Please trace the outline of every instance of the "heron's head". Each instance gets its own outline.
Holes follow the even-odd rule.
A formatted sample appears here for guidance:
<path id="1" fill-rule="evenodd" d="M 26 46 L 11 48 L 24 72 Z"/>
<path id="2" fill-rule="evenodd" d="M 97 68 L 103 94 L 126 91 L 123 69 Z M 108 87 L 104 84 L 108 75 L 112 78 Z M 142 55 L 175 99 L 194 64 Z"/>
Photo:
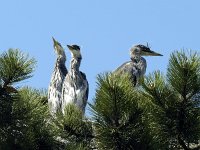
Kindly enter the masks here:
<path id="1" fill-rule="evenodd" d="M 147 46 L 141 45 L 136 45 L 134 46 L 130 49 L 130 52 L 131 58 L 135 58 L 143 56 L 164 56 L 151 50 L 147 44 Z"/>
<path id="2" fill-rule="evenodd" d="M 54 45 L 55 52 L 59 55 L 63 55 L 64 54 L 64 50 L 60 43 L 57 41 L 52 37 L 54 43 L 53 47 Z"/>
<path id="3" fill-rule="evenodd" d="M 67 46 L 69 49 L 73 57 L 77 58 L 81 58 L 81 56 L 80 47 L 77 45 L 67 45 Z"/>

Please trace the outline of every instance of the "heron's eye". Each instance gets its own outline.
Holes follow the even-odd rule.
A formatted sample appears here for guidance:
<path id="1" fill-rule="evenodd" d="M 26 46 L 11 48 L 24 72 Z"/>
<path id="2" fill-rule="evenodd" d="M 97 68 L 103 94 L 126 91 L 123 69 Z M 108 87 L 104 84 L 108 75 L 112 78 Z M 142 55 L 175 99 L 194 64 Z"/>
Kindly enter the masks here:
<path id="1" fill-rule="evenodd" d="M 136 47 L 135 52 L 139 52 L 139 49 L 137 48 Z"/>

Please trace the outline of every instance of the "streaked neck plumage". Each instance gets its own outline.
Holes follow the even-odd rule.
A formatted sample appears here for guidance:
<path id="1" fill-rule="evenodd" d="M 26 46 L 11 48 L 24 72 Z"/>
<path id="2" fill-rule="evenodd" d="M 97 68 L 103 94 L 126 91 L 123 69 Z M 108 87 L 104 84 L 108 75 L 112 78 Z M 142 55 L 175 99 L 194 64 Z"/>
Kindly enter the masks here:
<path id="1" fill-rule="evenodd" d="M 65 66 L 66 59 L 66 55 L 63 53 L 62 55 L 58 55 L 58 56 L 56 60 L 56 66 L 58 66 L 59 67 L 64 65 Z"/>
<path id="2" fill-rule="evenodd" d="M 131 56 L 131 60 L 136 63 L 138 63 L 141 59 L 141 55 L 139 54 L 132 54 Z"/>
<path id="3" fill-rule="evenodd" d="M 81 56 L 77 57 L 73 56 L 72 57 L 70 65 L 70 70 L 74 72 L 79 72 L 80 65 L 82 58 Z"/>

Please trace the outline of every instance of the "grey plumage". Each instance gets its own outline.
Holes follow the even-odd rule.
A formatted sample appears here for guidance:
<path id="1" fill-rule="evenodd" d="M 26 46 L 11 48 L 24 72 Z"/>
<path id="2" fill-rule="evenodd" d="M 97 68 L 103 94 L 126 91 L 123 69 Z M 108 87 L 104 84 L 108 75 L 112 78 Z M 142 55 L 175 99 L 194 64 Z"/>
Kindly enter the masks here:
<path id="1" fill-rule="evenodd" d="M 116 74 L 123 74 L 127 73 L 131 78 L 131 82 L 132 81 L 134 86 L 137 85 L 140 77 L 143 77 L 146 71 L 147 65 L 146 60 L 141 56 L 162 56 L 162 55 L 151 50 L 150 49 L 148 46 L 140 45 L 134 45 L 130 50 L 131 61 L 126 62 L 119 67 L 113 72 Z"/>
<path id="2" fill-rule="evenodd" d="M 65 64 L 66 60 L 66 56 L 63 48 L 59 42 L 58 42 L 53 38 L 55 52 L 57 56 L 57 57 L 53 73 L 52 74 L 50 84 L 48 90 L 48 102 L 51 114 L 55 114 L 58 110 L 61 110 L 61 100 L 62 88 L 63 82 L 65 77 L 68 72 L 66 67 Z"/>
<path id="3" fill-rule="evenodd" d="M 76 45 L 67 45 L 72 55 L 71 63 L 70 64 L 70 68 L 68 74 L 67 74 L 63 83 L 62 92 L 62 111 L 64 114 L 64 110 L 67 104 L 72 103 L 76 105 L 83 113 L 84 115 L 86 105 L 87 103 L 89 88 L 88 82 L 86 78 L 86 76 L 83 72 L 79 71 L 79 69 L 82 58 L 80 50 L 80 47 Z"/>

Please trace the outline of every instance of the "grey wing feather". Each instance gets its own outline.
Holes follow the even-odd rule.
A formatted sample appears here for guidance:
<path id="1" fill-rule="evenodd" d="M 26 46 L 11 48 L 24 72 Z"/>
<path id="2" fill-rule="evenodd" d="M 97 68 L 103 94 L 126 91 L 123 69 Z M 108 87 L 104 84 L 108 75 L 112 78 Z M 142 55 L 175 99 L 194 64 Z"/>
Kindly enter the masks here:
<path id="1" fill-rule="evenodd" d="M 89 92 L 89 83 L 87 81 L 87 88 L 86 93 L 84 97 L 85 97 L 85 106 L 87 103 Z"/>
<path id="2" fill-rule="evenodd" d="M 81 74 L 84 80 L 87 81 L 87 89 L 86 93 L 85 98 L 88 99 L 89 88 L 89 84 L 86 77 L 85 73 L 81 72 Z"/>
<path id="3" fill-rule="evenodd" d="M 131 61 L 129 61 L 124 63 L 114 71 L 114 73 L 119 74 L 126 74 L 130 75 L 132 81 L 134 85 L 134 87 L 137 81 L 137 75 L 138 77 L 137 72 L 137 71 L 135 67 L 133 62 Z"/>
<path id="4" fill-rule="evenodd" d="M 118 73 L 119 71 L 119 73 L 124 72 L 127 70 L 127 64 L 131 63 L 131 61 L 126 62 L 124 63 L 115 70 L 114 73 Z"/>
<path id="5" fill-rule="evenodd" d="M 133 69 L 134 65 L 132 61 L 127 61 L 129 62 L 126 62 L 119 67 L 114 71 L 114 73 L 119 74 L 123 74 L 127 73 L 131 75 L 133 75 L 134 74 Z"/>
<path id="6" fill-rule="evenodd" d="M 89 93 L 89 84 L 86 77 L 85 73 L 81 72 L 81 75 L 84 81 L 85 79 L 87 88 L 84 96 L 83 97 L 83 105 L 84 103 L 83 113 L 85 111 L 85 107 L 86 107 Z"/>

